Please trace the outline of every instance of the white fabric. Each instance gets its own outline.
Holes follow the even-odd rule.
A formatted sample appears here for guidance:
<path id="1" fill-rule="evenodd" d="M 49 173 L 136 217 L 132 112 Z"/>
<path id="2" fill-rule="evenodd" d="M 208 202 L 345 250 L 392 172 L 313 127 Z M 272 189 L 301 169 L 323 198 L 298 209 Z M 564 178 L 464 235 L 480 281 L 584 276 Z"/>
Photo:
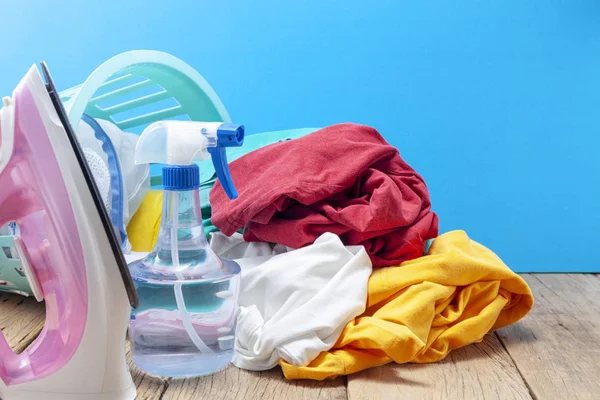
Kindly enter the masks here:
<path id="1" fill-rule="evenodd" d="M 102 198 L 104 206 L 108 211 L 110 216 L 111 208 L 110 199 L 111 179 L 109 170 L 106 163 L 97 152 L 87 147 L 83 147 L 82 149 L 88 165 L 93 176 L 94 180 Z"/>
<path id="2" fill-rule="evenodd" d="M 105 120 L 95 119 L 109 137 L 117 153 L 121 169 L 123 181 L 124 198 L 123 217 L 125 226 L 126 226 L 141 204 L 144 197 L 150 188 L 150 168 L 148 164 L 136 165 L 134 162 L 135 148 L 139 136 L 135 134 L 124 132 L 114 124 Z M 95 137 L 93 129 L 87 124 L 82 121 L 79 125 L 77 134 L 80 145 L 97 154 L 103 161 L 108 166 L 108 161 L 106 153 L 102 150 L 101 143 Z M 106 201 L 110 205 L 110 198 Z"/>
<path id="3" fill-rule="evenodd" d="M 372 264 L 363 246 L 346 247 L 335 234 L 325 233 L 312 245 L 296 250 L 265 243 L 244 243 L 242 235 L 236 233 L 229 239 L 217 231 L 211 235 L 210 245 L 216 253 L 224 257 L 234 258 L 242 270 L 242 279 L 240 299 L 241 308 L 237 323 L 236 342 L 236 352 L 233 362 L 239 368 L 258 371 L 273 368 L 281 358 L 292 365 L 306 366 L 323 351 L 328 350 L 334 345 L 346 324 L 364 311 L 367 298 L 367 282 L 372 270 Z"/>
<path id="4" fill-rule="evenodd" d="M 135 252 L 131 251 L 128 253 L 124 254 L 124 258 L 125 258 L 127 264 L 129 264 L 135 261 L 141 260 L 149 254 L 148 252 Z"/>
<path id="5" fill-rule="evenodd" d="M 254 257 L 271 256 L 291 251 L 292 249 L 279 244 L 274 244 L 263 242 L 244 242 L 242 234 L 236 233 L 230 237 L 218 232 L 211 232 L 209 238 L 210 246 L 220 257 L 231 260 Z"/>
<path id="6" fill-rule="evenodd" d="M 146 194 L 150 188 L 150 166 L 147 164 L 136 165 L 134 161 L 135 149 L 139 136 L 135 134 L 123 131 L 114 124 L 108 121 L 98 119 L 97 121 L 110 138 L 117 152 L 121 166 L 121 170 L 123 175 L 124 189 L 127 201 L 127 207 L 125 207 L 123 218 L 126 226 L 141 204 Z"/>

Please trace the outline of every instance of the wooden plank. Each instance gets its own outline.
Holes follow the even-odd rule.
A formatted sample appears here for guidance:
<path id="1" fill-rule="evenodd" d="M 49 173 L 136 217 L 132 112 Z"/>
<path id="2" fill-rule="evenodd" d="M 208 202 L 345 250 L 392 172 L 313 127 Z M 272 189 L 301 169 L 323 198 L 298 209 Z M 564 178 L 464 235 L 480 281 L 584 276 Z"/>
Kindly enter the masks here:
<path id="1" fill-rule="evenodd" d="M 16 353 L 22 352 L 37 336 L 41 331 L 43 327 L 45 319 L 45 307 L 43 303 L 39 303 L 32 297 L 25 297 L 17 295 L 0 292 L 0 329 L 10 345 Z"/>
<path id="2" fill-rule="evenodd" d="M 146 374 L 137 368 L 131 359 L 130 346 L 129 340 L 126 344 L 126 351 L 129 369 L 137 389 L 137 393 L 136 400 L 160 400 L 168 386 L 169 379 L 165 378 L 157 377 Z"/>
<path id="3" fill-rule="evenodd" d="M 487 335 L 482 343 L 472 345 L 453 351 L 441 362 L 430 364 L 389 364 L 382 367 L 369 369 L 348 377 L 348 398 L 352 400 L 387 399 L 532 399 L 526 386 L 509 356 L 503 348 L 496 335 Z"/>
<path id="4" fill-rule="evenodd" d="M 538 399 L 570 398 L 579 399 L 594 399 L 600 391 L 600 278 L 593 275 L 526 275 L 526 279 L 534 291 L 536 305 L 530 315 L 521 322 L 499 331 L 500 343 L 495 335 L 488 336 L 483 342 L 453 352 L 444 360 L 435 364 L 390 365 L 365 371 L 348 378 L 348 392 L 343 379 L 322 382 L 308 381 L 285 381 L 279 369 L 255 374 L 231 367 L 223 372 L 204 378 L 178 380 L 160 379 L 143 374 L 130 363 L 131 371 L 138 389 L 138 399 L 232 399 L 236 398 L 343 399 L 347 396 L 352 399 L 423 398 L 530 398 L 528 390 Z M 40 333 L 44 320 L 44 306 L 33 299 L 0 292 L 0 329 L 16 351 L 21 351 Z M 521 377 L 527 381 L 528 389 Z"/>
<path id="5" fill-rule="evenodd" d="M 540 399 L 600 399 L 600 278 L 593 275 L 549 275 L 529 275 L 524 277 L 531 287 L 536 301 L 534 308 L 530 314 L 519 324 L 499 330 L 499 336 L 535 396 Z"/>
<path id="6" fill-rule="evenodd" d="M 211 399 L 227 400 L 247 399 L 276 400 L 280 399 L 291 400 L 301 399 L 306 400 L 310 399 L 321 400 L 346 400 L 345 378 L 320 382 L 316 381 L 286 381 L 279 368 L 264 372 L 250 372 L 230 366 L 225 370 L 210 376 L 200 378 L 177 380 L 172 380 L 163 397 L 164 400 Z"/>

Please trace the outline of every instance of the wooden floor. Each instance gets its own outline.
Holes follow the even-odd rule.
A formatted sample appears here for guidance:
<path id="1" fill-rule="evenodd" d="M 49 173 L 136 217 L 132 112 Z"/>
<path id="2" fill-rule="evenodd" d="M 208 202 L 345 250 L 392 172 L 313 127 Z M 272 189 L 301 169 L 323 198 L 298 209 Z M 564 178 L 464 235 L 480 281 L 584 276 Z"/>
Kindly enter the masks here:
<path id="1" fill-rule="evenodd" d="M 206 378 L 179 380 L 157 379 L 143 374 L 131 367 L 138 390 L 138 399 L 284 399 L 289 400 L 304 399 L 500 399 L 600 399 L 600 277 L 595 275 L 524 275 L 535 295 L 536 304 L 532 312 L 524 320 L 487 337 L 483 342 L 453 352 L 442 362 L 425 365 L 392 365 L 371 369 L 349 377 L 325 382 L 301 381 L 286 381 L 279 369 L 261 373 L 252 373 L 231 367 L 225 371 Z M 23 349 L 33 340 L 43 325 L 43 307 L 28 298 L 0 294 L 0 327 L 14 349 Z"/>

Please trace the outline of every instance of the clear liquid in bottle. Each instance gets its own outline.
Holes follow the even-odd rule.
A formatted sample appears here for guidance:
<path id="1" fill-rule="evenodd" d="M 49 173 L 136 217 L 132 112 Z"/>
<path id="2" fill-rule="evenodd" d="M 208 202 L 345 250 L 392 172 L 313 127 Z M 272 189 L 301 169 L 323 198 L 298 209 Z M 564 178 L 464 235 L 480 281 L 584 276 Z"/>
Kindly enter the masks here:
<path id="1" fill-rule="evenodd" d="M 129 328 L 129 335 L 133 360 L 140 369 L 150 374 L 177 378 L 206 375 L 225 368 L 232 360 L 234 352 L 236 322 L 240 284 L 240 267 L 234 262 L 220 259 L 208 246 L 202 227 L 198 190 L 190 191 L 165 191 L 160 233 L 154 250 L 145 258 L 129 265 L 132 276 L 140 299 L 138 308 L 132 312 Z"/>

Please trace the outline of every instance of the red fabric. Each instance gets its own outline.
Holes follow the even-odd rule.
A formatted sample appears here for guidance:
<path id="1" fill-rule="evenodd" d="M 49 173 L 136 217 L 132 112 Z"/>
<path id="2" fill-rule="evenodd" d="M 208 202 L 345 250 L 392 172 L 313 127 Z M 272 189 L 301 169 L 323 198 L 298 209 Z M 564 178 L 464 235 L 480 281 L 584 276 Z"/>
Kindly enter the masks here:
<path id="1" fill-rule="evenodd" d="M 438 236 L 438 222 L 436 214 L 430 211 L 431 206 L 427 188 L 422 178 L 400 157 L 397 149 L 388 144 L 374 128 L 353 124 L 339 124 L 322 129 L 301 138 L 270 145 L 245 155 L 229 165 L 239 196 L 236 200 L 229 200 L 218 181 L 210 192 L 210 201 L 212 208 L 212 223 L 227 236 L 245 226 L 244 240 L 274 242 L 297 248 L 312 244 L 323 232 L 332 232 L 338 235 L 346 245 L 363 245 L 370 256 L 374 266 L 389 266 L 422 256 L 426 240 Z"/>

